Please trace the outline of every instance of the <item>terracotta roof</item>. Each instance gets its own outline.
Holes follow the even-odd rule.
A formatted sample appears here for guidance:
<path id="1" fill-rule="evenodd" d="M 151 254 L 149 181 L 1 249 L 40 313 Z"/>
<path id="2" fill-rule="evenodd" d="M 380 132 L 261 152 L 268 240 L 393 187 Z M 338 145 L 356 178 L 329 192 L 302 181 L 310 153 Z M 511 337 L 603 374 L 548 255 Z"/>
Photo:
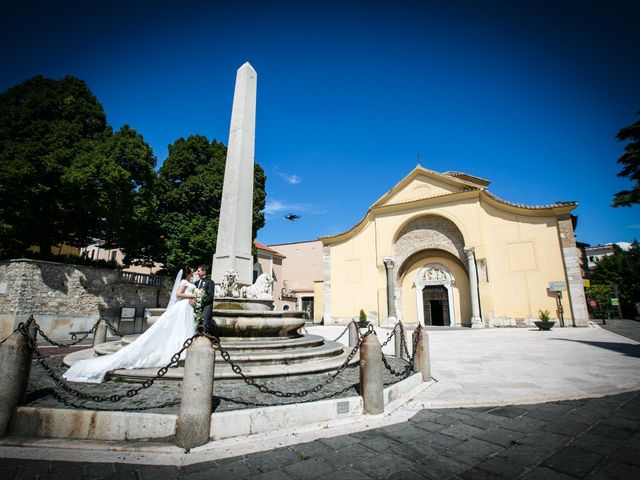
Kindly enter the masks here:
<path id="1" fill-rule="evenodd" d="M 280 257 L 285 258 L 286 258 L 286 256 L 274 249 L 256 240 L 254 240 L 254 244 L 256 247 L 258 249 L 269 252 Z"/>
<path id="2" fill-rule="evenodd" d="M 511 202 L 503 199 L 492 193 L 487 190 L 484 190 L 484 193 L 495 200 L 508 205 L 517 207 L 525 209 L 535 210 L 557 208 L 562 207 L 573 206 L 577 206 L 577 202 L 573 201 L 562 201 L 547 205 L 529 205 L 518 203 Z"/>

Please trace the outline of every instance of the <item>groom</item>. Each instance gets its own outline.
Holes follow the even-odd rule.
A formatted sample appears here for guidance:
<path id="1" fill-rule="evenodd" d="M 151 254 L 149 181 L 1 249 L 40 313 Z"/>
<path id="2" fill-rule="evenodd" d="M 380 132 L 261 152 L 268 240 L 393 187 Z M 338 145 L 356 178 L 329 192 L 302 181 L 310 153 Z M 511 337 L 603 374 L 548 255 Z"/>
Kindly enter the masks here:
<path id="1" fill-rule="evenodd" d="M 196 287 L 202 289 L 204 293 L 202 312 L 203 313 L 202 324 L 209 333 L 213 333 L 212 314 L 213 308 L 212 308 L 214 292 L 214 283 L 211 279 L 207 277 L 207 267 L 204 265 L 200 265 L 197 269 L 196 273 L 199 279 L 195 283 Z"/>

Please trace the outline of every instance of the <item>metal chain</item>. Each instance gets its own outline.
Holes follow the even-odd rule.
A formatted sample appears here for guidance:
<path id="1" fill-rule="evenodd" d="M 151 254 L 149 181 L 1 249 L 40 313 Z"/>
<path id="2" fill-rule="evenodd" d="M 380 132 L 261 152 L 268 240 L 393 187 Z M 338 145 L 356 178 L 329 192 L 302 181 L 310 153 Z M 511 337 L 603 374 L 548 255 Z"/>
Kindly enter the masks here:
<path id="1" fill-rule="evenodd" d="M 293 397 L 300 398 L 304 397 L 312 393 L 316 393 L 326 386 L 332 383 L 338 375 L 344 371 L 352 360 L 367 336 L 374 331 L 371 327 L 360 339 L 349 354 L 343 364 L 338 367 L 335 372 L 322 382 L 309 389 L 307 389 L 297 392 L 284 392 L 280 390 L 274 390 L 263 384 L 258 383 L 255 379 L 244 374 L 240 366 L 232 361 L 228 352 L 222 347 L 218 338 L 203 331 L 203 333 L 210 341 L 214 348 L 218 349 L 222 357 L 231 367 L 232 371 L 241 377 L 247 384 L 256 388 L 262 393 L 266 393 L 283 398 L 289 398 Z"/>
<path id="2" fill-rule="evenodd" d="M 390 341 L 395 335 L 395 326 L 394 326 L 391 332 L 388 336 L 387 338 L 381 346 L 381 348 L 382 348 L 387 345 Z"/>
<path id="3" fill-rule="evenodd" d="M 405 332 L 404 327 L 401 321 L 397 322 L 400 326 L 401 340 L 401 351 L 403 351 L 406 357 L 406 358 L 410 358 L 410 356 L 406 342 L 406 336 Z"/>
<path id="4" fill-rule="evenodd" d="M 25 324 L 21 323 L 17 328 L 27 339 L 31 349 L 35 353 L 36 359 L 45 372 L 53 381 L 57 386 L 73 397 L 86 400 L 91 400 L 95 402 L 117 402 L 126 397 L 130 398 L 138 394 L 141 390 L 149 388 L 157 379 L 163 377 L 173 365 L 177 364 L 181 355 L 193 342 L 202 333 L 198 332 L 184 342 L 182 348 L 172 356 L 170 362 L 165 366 L 159 369 L 155 377 L 146 380 L 138 387 L 130 389 L 124 394 L 115 394 L 105 397 L 83 393 L 69 385 L 66 381 L 59 377 L 47 363 L 35 342 L 28 333 L 28 330 Z"/>
<path id="5" fill-rule="evenodd" d="M 80 343 L 86 339 L 89 335 L 95 332 L 97 328 L 98 322 L 95 323 L 91 330 L 84 332 L 75 332 L 78 333 L 82 333 L 83 335 L 80 339 L 67 344 L 62 344 L 54 341 L 47 336 L 41 328 L 36 321 L 36 327 L 37 331 L 44 340 L 50 344 L 59 347 L 64 348 L 74 346 Z"/>
<path id="6" fill-rule="evenodd" d="M 348 323 L 346 327 L 346 328 L 340 333 L 341 334 L 332 341 L 337 342 L 349 329 L 351 323 L 352 322 Z"/>
<path id="7" fill-rule="evenodd" d="M 415 335 L 413 346 L 413 352 L 407 365 L 402 371 L 395 371 L 388 363 L 386 359 L 384 354 L 382 354 L 382 360 L 384 365 L 387 370 L 395 376 L 399 377 L 403 377 L 409 374 L 413 368 L 417 346 L 419 335 Z"/>

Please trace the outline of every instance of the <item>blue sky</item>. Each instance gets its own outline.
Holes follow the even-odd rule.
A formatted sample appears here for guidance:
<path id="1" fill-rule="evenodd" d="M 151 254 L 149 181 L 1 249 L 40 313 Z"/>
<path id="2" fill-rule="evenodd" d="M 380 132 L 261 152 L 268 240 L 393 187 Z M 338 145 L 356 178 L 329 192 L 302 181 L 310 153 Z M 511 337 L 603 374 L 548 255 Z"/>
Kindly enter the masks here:
<path id="1" fill-rule="evenodd" d="M 167 145 L 184 135 L 201 134 L 227 143 L 236 68 L 248 60 L 259 73 L 255 159 L 267 173 L 267 221 L 257 238 L 267 244 L 308 240 L 345 231 L 359 221 L 373 203 L 419 163 L 428 169 L 463 171 L 492 181 L 489 190 L 508 201 L 538 205 L 571 200 L 579 201 L 577 239 L 592 244 L 640 239 L 640 207 L 610 209 L 613 194 L 632 185 L 616 175 L 623 144 L 613 138 L 619 129 L 634 122 L 640 109 L 640 1 L 515 1 L 271 2 L 121 2 L 3 1 L 0 22 L 0 91 L 38 74 L 58 79 L 67 74 L 84 79 L 105 108 L 109 123 L 117 129 L 125 122 L 141 133 L 154 150 L 160 164 L 167 156 Z M 291 212 L 303 217 L 292 223 L 282 217 Z"/>

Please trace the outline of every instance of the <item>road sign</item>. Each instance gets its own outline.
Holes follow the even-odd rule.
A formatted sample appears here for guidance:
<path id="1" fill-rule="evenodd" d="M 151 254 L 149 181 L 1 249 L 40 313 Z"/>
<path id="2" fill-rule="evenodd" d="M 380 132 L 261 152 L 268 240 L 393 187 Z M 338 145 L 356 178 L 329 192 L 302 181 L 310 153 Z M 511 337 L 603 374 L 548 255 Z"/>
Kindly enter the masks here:
<path id="1" fill-rule="evenodd" d="M 617 298 L 611 298 L 611 305 L 614 306 L 619 306 L 619 299 Z"/>
<path id="2" fill-rule="evenodd" d="M 552 282 L 549 282 L 549 288 L 548 286 L 549 291 L 555 292 L 562 291 L 566 290 L 566 283 L 561 281 L 556 281 Z"/>
<path id="3" fill-rule="evenodd" d="M 585 288 L 589 288 L 591 286 L 590 284 L 590 280 L 588 279 L 583 279 L 583 284 Z"/>

